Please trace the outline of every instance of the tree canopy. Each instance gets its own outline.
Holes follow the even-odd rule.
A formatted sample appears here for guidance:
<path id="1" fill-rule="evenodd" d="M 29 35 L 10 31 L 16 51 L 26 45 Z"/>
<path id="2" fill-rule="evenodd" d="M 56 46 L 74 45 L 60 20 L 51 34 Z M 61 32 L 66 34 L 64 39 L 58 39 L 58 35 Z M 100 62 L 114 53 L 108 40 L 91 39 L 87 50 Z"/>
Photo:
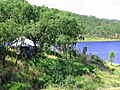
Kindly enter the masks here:
<path id="1" fill-rule="evenodd" d="M 43 42 L 41 43 L 46 42 L 55 43 L 56 38 L 58 38 L 62 35 L 65 35 L 65 37 L 69 37 L 71 41 L 76 41 L 76 37 L 78 37 L 80 33 L 81 34 L 88 35 L 92 35 L 100 37 L 113 38 L 119 38 L 120 29 L 119 31 L 120 25 L 120 21 L 116 20 L 99 19 L 93 16 L 88 16 L 80 15 L 65 11 L 63 11 L 55 9 L 49 9 L 48 7 L 42 6 L 37 6 L 29 4 L 27 1 L 23 0 L 0 0 L 0 38 L 1 36 L 0 40 L 3 41 L 3 40 L 6 42 L 14 39 L 20 35 L 31 36 L 29 35 L 36 36 L 33 38 L 37 38 L 36 40 Z"/>

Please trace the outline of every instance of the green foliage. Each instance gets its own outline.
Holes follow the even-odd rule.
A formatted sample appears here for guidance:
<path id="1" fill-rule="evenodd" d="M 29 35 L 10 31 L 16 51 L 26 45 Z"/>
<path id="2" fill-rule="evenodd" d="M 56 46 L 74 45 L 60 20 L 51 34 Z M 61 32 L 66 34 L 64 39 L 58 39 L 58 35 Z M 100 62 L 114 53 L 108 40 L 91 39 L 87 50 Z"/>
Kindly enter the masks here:
<path id="1" fill-rule="evenodd" d="M 38 59 L 38 63 L 37 67 L 34 67 L 34 64 L 33 59 L 30 58 L 26 61 L 22 61 L 26 64 L 21 66 L 18 65 L 17 68 L 12 61 L 10 66 L 10 61 L 8 67 L 4 68 L 5 69 L 0 69 L 0 73 L 1 71 L 3 74 L 3 78 L 4 82 L 1 84 L 0 84 L 2 88 L 7 89 L 13 90 L 15 89 L 20 90 L 25 89 L 23 90 L 41 89 L 48 87 L 50 85 L 57 85 L 61 87 L 64 87 L 68 89 L 70 88 L 75 89 L 73 88 L 86 90 L 90 89 L 91 90 L 95 90 L 97 87 L 102 85 L 102 83 L 99 77 L 97 77 L 97 73 L 93 71 L 96 70 L 101 67 L 98 66 L 103 66 L 102 60 L 101 63 L 99 59 L 97 56 L 93 56 L 93 61 L 92 59 L 91 63 L 86 66 L 87 65 L 83 62 L 85 57 L 86 56 L 81 56 L 81 58 L 79 59 L 74 58 L 72 59 L 68 59 L 68 60 L 60 58 L 56 59 L 44 58 L 42 57 Z M 90 65 L 92 64 L 93 62 L 93 65 Z"/>
<path id="2" fill-rule="evenodd" d="M 26 90 L 30 90 L 30 85 L 28 84 L 23 83 L 19 82 L 15 82 L 10 85 L 11 86 L 7 85 L 9 86 L 9 90 L 24 90 L 22 89 Z"/>
<path id="3" fill-rule="evenodd" d="M 87 48 L 89 47 L 86 46 L 84 47 L 83 48 L 82 54 L 86 54 L 87 52 Z"/>
<path id="4" fill-rule="evenodd" d="M 66 80 L 67 76 L 71 75 L 75 77 L 76 76 L 86 74 L 90 73 L 89 72 L 89 67 L 85 67 L 84 65 L 79 63 L 80 62 L 76 62 L 72 60 L 64 60 L 60 59 L 56 60 L 46 59 L 44 60 L 40 61 L 42 60 L 40 60 L 39 66 L 42 67 L 43 71 L 45 71 L 42 73 L 44 73 L 43 75 L 45 82 L 49 82 L 47 84 L 55 83 L 58 84 L 63 85 L 65 82 L 65 78 Z"/>
<path id="5" fill-rule="evenodd" d="M 5 41 L 13 40 L 14 39 L 20 35 L 24 35 L 28 37 L 33 39 L 33 37 L 36 41 L 40 41 L 40 43 L 48 42 L 53 43 L 54 39 L 55 41 L 56 36 L 63 35 L 61 34 L 67 35 L 75 39 L 79 32 L 81 33 L 80 28 L 77 22 L 71 13 L 66 12 L 62 12 L 56 9 L 49 9 L 46 7 L 38 7 L 30 5 L 30 4 L 23 0 L 11 0 L 13 1 L 5 0 L 1 0 L 0 2 L 1 6 L 0 11 L 1 11 L 0 16 L 1 20 L 0 24 L 1 28 L 0 27 L 1 35 L 1 39 Z M 9 37 L 12 39 L 7 39 L 5 38 Z M 5 36 L 3 36 L 3 33 L 6 33 Z M 3 38 L 5 39 L 2 39 Z"/>
<path id="6" fill-rule="evenodd" d="M 96 90 L 96 88 L 101 86 L 104 84 L 101 83 L 99 78 L 95 78 L 90 76 L 83 77 L 81 76 L 77 76 L 75 77 L 71 75 L 69 77 L 68 75 L 66 79 L 65 80 L 65 87 L 67 87 L 67 89 L 74 90 L 74 89 L 87 90 Z"/>
<path id="7" fill-rule="evenodd" d="M 91 37 L 95 36 L 93 37 L 104 38 L 119 39 L 120 37 L 119 36 L 120 32 L 119 27 L 120 29 L 120 21 L 116 20 L 101 19 L 97 18 L 93 16 L 89 16 L 79 15 L 73 15 L 75 16 L 77 21 L 79 22 L 77 23 L 82 23 L 84 29 L 83 32 L 85 37 L 89 37 L 93 36 Z"/>
<path id="8" fill-rule="evenodd" d="M 111 60 L 109 60 L 111 63 L 112 64 L 114 57 L 115 59 L 115 54 L 112 50 L 109 55 L 109 59 Z"/>
<path id="9" fill-rule="evenodd" d="M 120 32 L 119 30 L 120 22 L 116 20 L 114 20 L 98 19 L 92 16 L 91 17 L 80 15 L 79 15 L 64 11 L 60 11 L 56 9 L 50 9 L 44 6 L 40 7 L 30 5 L 29 3 L 23 0 L 0 0 L 0 40 L 3 41 L 9 41 L 14 39 L 20 35 L 30 36 L 30 33 L 38 42 L 39 40 L 42 44 L 45 40 L 47 42 L 54 43 L 55 39 L 61 35 L 65 35 L 65 37 L 70 37 L 70 42 L 74 42 L 76 41 L 79 34 L 83 34 L 87 37 L 91 36 L 92 35 L 99 37 L 112 38 L 119 38 L 119 34 Z M 24 30 L 24 34 L 23 32 Z M 8 38 L 9 36 L 9 40 Z"/>

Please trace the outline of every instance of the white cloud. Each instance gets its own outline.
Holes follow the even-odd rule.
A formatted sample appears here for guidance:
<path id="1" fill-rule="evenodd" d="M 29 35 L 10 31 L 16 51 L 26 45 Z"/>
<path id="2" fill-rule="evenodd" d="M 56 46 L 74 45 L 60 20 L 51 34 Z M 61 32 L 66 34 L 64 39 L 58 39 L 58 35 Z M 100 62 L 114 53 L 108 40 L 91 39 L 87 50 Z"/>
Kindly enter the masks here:
<path id="1" fill-rule="evenodd" d="M 78 14 L 85 15 L 91 15 L 95 16 L 99 18 L 117 19 L 119 19 L 120 21 L 120 14 L 119 10 L 120 6 L 120 0 L 26 0 L 29 2 L 34 5 L 40 6 L 44 5 L 49 7 L 52 8 L 56 8 L 62 10 L 70 11 Z"/>

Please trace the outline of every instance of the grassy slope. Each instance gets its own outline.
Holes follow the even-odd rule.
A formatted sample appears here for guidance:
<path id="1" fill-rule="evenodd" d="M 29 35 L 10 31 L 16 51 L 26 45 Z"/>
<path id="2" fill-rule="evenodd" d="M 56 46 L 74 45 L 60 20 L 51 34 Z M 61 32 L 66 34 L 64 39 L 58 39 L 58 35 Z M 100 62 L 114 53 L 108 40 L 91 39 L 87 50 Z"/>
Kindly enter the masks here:
<path id="1" fill-rule="evenodd" d="M 105 64 L 112 70 L 113 70 L 113 72 L 109 72 L 103 71 L 101 72 L 100 70 L 98 73 L 99 75 L 102 79 L 106 86 L 107 87 L 119 87 L 120 85 L 120 66 L 115 64 L 111 65 L 110 63 Z"/>
<path id="2" fill-rule="evenodd" d="M 106 70 L 100 70 L 99 68 L 95 68 L 95 70 L 93 70 L 97 73 L 96 74 L 92 73 L 94 74 L 91 73 L 91 75 L 84 75 L 81 77 L 85 79 L 80 83 L 85 83 L 89 85 L 89 84 L 91 85 L 90 87 L 92 86 L 91 81 L 93 84 L 93 88 L 94 87 L 96 83 L 92 82 L 93 79 L 97 77 L 99 77 L 101 79 L 101 83 L 103 83 L 105 84 L 101 86 L 103 87 L 106 88 L 115 87 L 119 87 L 120 85 L 120 66 L 118 65 L 112 65 L 112 67 L 110 63 L 104 63 L 106 67 L 109 67 L 110 71 Z M 15 58 L 13 58 L 7 57 L 6 59 L 7 61 L 6 68 L 11 71 L 17 74 L 20 74 L 18 73 L 24 70 L 24 66 L 25 62 L 23 60 L 22 62 L 20 61 L 19 60 L 18 65 L 16 68 L 15 63 Z M 29 75 L 25 75 L 27 76 L 26 78 L 29 82 L 31 78 L 33 78 L 32 74 L 30 73 L 36 74 L 34 73 L 38 74 L 39 73 L 39 69 L 38 71 L 35 67 L 29 67 Z M 67 88 L 71 89 L 70 88 L 68 87 L 66 86 L 66 87 L 64 87 L 60 88 L 62 87 L 56 86 L 51 86 L 46 89 L 48 90 L 57 90 L 55 89 L 60 90 L 64 90 Z M 97 88 L 99 89 L 102 90 L 100 89 L 102 88 Z M 53 56 L 49 57 L 52 58 L 52 57 Z M 70 90 L 74 89 L 72 87 L 72 89 Z M 85 90 L 87 89 L 82 89 Z M 19 70 L 18 68 L 19 66 Z M 103 90 L 104 90 L 103 88 L 102 89 Z"/>
<path id="3" fill-rule="evenodd" d="M 97 73 L 105 84 L 105 87 L 103 88 L 99 88 L 97 89 L 104 90 L 120 90 L 120 66 L 115 64 L 114 64 L 112 67 L 110 63 L 107 63 L 106 66 L 107 66 L 111 69 L 114 69 L 115 70 L 114 73 L 110 73 L 105 71 L 98 71 Z M 91 37 L 86 37 L 84 41 L 86 42 L 87 41 L 92 41 L 90 42 L 95 41 L 120 41 L 120 39 L 114 39 L 108 38 L 104 38 L 100 37 L 102 38 L 98 37 L 94 37 L 94 39 L 91 35 Z"/>
<path id="4" fill-rule="evenodd" d="M 103 71 L 99 71 L 97 72 L 100 77 L 104 83 L 104 87 L 100 88 L 97 89 L 100 90 L 120 90 L 120 65 L 113 64 L 112 67 L 110 63 L 105 64 L 112 70 L 114 71 L 110 73 L 110 72 Z"/>

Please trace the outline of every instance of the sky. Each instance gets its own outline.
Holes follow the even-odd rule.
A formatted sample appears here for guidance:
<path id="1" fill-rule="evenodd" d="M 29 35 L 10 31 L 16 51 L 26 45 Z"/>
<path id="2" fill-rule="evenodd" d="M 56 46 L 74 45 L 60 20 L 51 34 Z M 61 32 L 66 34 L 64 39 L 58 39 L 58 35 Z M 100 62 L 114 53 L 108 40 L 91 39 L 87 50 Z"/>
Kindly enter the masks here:
<path id="1" fill-rule="evenodd" d="M 120 0 L 27 0 L 30 4 L 40 6 L 44 5 L 50 8 L 58 8 L 56 9 L 68 11 L 82 15 L 95 16 L 98 18 L 113 19 L 115 19 L 120 20 Z"/>

